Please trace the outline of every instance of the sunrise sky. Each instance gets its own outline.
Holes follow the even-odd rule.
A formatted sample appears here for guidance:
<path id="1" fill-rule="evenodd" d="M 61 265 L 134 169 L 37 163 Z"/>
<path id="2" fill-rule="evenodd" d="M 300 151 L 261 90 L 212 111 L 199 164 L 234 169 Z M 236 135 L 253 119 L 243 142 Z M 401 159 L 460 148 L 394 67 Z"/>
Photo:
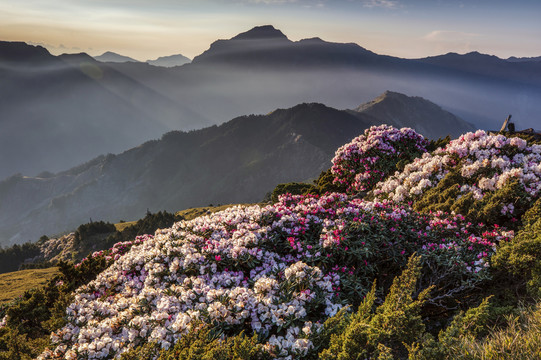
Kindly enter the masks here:
<path id="1" fill-rule="evenodd" d="M 179 53 L 192 58 L 206 50 L 213 41 L 232 37 L 255 26 L 270 24 L 279 29 L 292 40 L 314 37 L 336 42 L 353 42 L 377 53 L 409 58 L 415 58 L 451 52 L 463 53 L 473 51 L 496 55 L 503 58 L 514 56 L 524 57 L 541 56 L 541 0 L 472 0 L 454 1 L 430 0 L 188 0 L 0 0 L 0 40 L 19 41 L 43 45 L 54 54 L 80 52 L 98 55 L 109 50 L 141 60 Z"/>

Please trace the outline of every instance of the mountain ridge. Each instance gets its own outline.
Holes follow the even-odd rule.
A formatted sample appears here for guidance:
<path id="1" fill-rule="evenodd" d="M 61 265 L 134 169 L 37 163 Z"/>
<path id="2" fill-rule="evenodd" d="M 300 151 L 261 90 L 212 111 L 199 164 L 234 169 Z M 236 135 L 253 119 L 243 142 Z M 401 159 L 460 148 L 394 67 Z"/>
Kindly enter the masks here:
<path id="1" fill-rule="evenodd" d="M 540 62 L 511 62 L 478 54 L 430 59 L 404 59 L 376 54 L 358 45 L 327 42 L 317 38 L 289 41 L 281 31 L 268 26 L 227 40 L 219 40 L 188 64 L 170 68 L 153 66 L 146 63 L 99 63 L 80 56 L 78 60 L 67 55 L 52 56 L 44 48 L 28 47 L 35 55 L 27 55 L 27 61 L 0 61 L 0 72 L 3 80 L 0 89 L 0 116 L 3 120 L 0 135 L 0 154 L 2 165 L 0 180 L 15 173 L 34 175 L 46 170 L 56 172 L 70 167 L 103 153 L 116 153 L 152 138 L 156 138 L 168 130 L 189 130 L 223 122 L 243 114 L 265 113 L 272 109 L 303 103 L 318 102 L 339 109 L 351 108 L 372 99 L 387 89 L 428 98 L 480 128 L 489 129 L 499 128 L 507 114 L 512 114 L 518 129 L 538 127 L 536 122 L 541 109 L 541 73 Z M 10 52 L 8 43 L 0 43 L 0 53 Z M 41 151 L 41 145 L 46 143 L 47 151 Z"/>
<path id="2" fill-rule="evenodd" d="M 398 128 L 405 127 L 413 127 L 417 132 L 434 139 L 442 135 L 448 130 L 450 135 L 453 139 L 463 133 L 477 130 L 474 126 L 458 118 L 450 112 L 445 111 L 439 106 L 421 97 L 415 96 L 409 96 L 388 90 L 375 99 L 352 110 L 353 112 L 360 113 L 371 116 L 387 124 Z"/>
<path id="3" fill-rule="evenodd" d="M 151 65 L 166 67 L 171 67 L 180 66 L 191 62 L 191 59 L 188 58 L 181 54 L 173 54 L 175 55 L 171 55 L 159 57 L 153 60 L 148 60 L 145 62 Z"/>
<path id="4" fill-rule="evenodd" d="M 119 63 L 130 62 L 141 62 L 137 60 L 130 57 L 126 56 L 110 51 L 107 51 L 102 54 L 93 58 L 97 60 L 97 61 L 104 62 L 115 62 Z"/>
<path id="5" fill-rule="evenodd" d="M 335 109 L 318 103 L 303 103 L 287 109 L 277 109 L 267 115 L 250 115 L 237 117 L 225 123 L 190 132 L 176 131 L 166 133 L 158 140 L 152 140 L 118 154 L 103 155 L 69 170 L 36 178 L 17 175 L 0 182 L 0 232 L 4 238 L 3 243 L 23 242 L 46 234 L 51 235 L 74 227 L 91 217 L 95 219 L 117 220 L 121 218 L 139 218 L 149 209 L 153 211 L 163 210 L 170 211 L 213 203 L 250 203 L 259 201 L 279 183 L 294 181 L 306 181 L 317 177 L 320 172 L 327 169 L 337 147 L 363 132 L 368 127 L 381 123 L 373 114 Z M 449 129 L 455 130 L 455 123 Z"/>

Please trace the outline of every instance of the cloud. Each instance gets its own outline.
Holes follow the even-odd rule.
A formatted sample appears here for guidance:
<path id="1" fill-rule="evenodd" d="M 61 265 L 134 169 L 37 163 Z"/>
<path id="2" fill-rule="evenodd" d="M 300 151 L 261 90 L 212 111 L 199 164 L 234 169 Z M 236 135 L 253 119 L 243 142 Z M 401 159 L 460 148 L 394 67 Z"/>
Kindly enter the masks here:
<path id="1" fill-rule="evenodd" d="M 376 7 L 391 9 L 395 9 L 399 7 L 399 1 L 397 0 L 363 0 L 364 5 L 362 6 L 369 8 L 378 8 Z"/>
<path id="2" fill-rule="evenodd" d="M 458 31 L 442 30 L 434 30 L 422 37 L 422 39 L 435 46 L 437 51 L 448 51 L 469 52 L 473 50 L 477 50 L 474 45 L 483 35 L 481 34 Z"/>
<path id="3" fill-rule="evenodd" d="M 270 5 L 274 4 L 278 4 L 293 3 L 297 2 L 297 0 L 250 0 L 246 1 L 249 3 L 264 4 L 270 4 Z"/>
<path id="4" fill-rule="evenodd" d="M 464 32 L 459 31 L 439 30 L 435 30 L 423 36 L 424 40 L 436 42 L 446 41 L 447 42 L 455 42 L 459 41 L 470 40 L 481 36 L 481 34 Z"/>
<path id="5" fill-rule="evenodd" d="M 66 46 L 63 44 L 55 45 L 48 43 L 40 42 L 26 41 L 27 44 L 35 46 L 41 46 L 45 48 L 50 52 L 53 54 L 59 54 L 67 52 L 80 51 L 81 51 L 81 48 L 77 47 L 70 47 Z"/>

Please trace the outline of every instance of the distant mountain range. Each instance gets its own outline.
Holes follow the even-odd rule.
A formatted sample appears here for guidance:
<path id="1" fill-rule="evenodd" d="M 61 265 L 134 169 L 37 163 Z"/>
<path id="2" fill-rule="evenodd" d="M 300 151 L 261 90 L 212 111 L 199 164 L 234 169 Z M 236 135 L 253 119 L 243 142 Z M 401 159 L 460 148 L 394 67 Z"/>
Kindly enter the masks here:
<path id="1" fill-rule="evenodd" d="M 133 62 L 139 62 L 139 61 L 132 58 L 109 51 L 108 51 L 98 56 L 94 56 L 94 59 L 101 62 L 112 62 L 116 63 Z"/>
<path id="2" fill-rule="evenodd" d="M 541 56 L 535 57 L 520 57 L 520 58 L 512 56 L 514 57 L 508 57 L 507 61 L 514 62 L 529 62 L 533 61 L 536 62 L 541 61 Z"/>
<path id="3" fill-rule="evenodd" d="M 280 182 L 312 180 L 328 167 L 336 149 L 371 126 L 385 122 L 401 126 L 419 126 L 419 131 L 426 127 L 430 137 L 436 138 L 450 133 L 454 135 L 472 130 L 473 126 L 455 117 L 429 101 L 387 91 L 374 101 L 355 110 L 341 111 L 316 103 L 298 105 L 292 108 L 276 110 L 267 115 L 242 116 L 220 125 L 189 132 L 169 132 L 159 140 L 150 141 L 118 155 L 102 156 L 64 172 L 43 174 L 38 177 L 13 176 L 0 183 L 0 244 L 37 240 L 42 234 L 53 235 L 72 228 L 91 219 L 115 221 L 140 218 L 149 209 L 153 211 L 164 210 L 173 211 L 194 206 L 222 203 L 258 202 Z"/>
<path id="4" fill-rule="evenodd" d="M 147 60 L 146 63 L 156 66 L 169 67 L 181 66 L 192 61 L 190 59 L 180 54 L 174 54 L 176 55 L 165 56 L 152 60 Z M 101 62 L 118 63 L 134 62 L 139 63 L 139 61 L 130 57 L 109 51 L 108 51 L 98 56 L 94 56 L 94 59 Z"/>
<path id="5" fill-rule="evenodd" d="M 101 63 L 86 54 L 78 54 L 55 56 L 48 53 L 44 48 L 31 46 L 21 43 L 0 42 L 0 140 L 0 180 L 17 172 L 34 175 L 44 170 L 61 171 L 102 153 L 119 152 L 175 129 L 195 129 L 209 124 L 206 119 L 199 116 L 186 105 L 179 103 L 147 86 L 139 81 L 116 70 L 108 64 Z"/>
<path id="6" fill-rule="evenodd" d="M 173 55 L 160 57 L 154 60 L 148 60 L 145 62 L 151 65 L 166 67 L 171 67 L 180 66 L 190 62 L 192 61 L 188 58 L 180 54 L 175 54 L 177 55 Z"/>
<path id="7" fill-rule="evenodd" d="M 541 103 L 541 62 L 533 61 L 515 62 L 477 53 L 461 55 L 451 54 L 421 59 L 404 59 L 376 54 L 356 44 L 330 43 L 317 38 L 291 41 L 279 30 L 271 26 L 259 26 L 227 40 L 218 40 L 190 63 L 170 68 L 139 62 L 98 62 L 86 54 L 53 56 L 44 49 L 20 43 L 0 42 L 0 164 L 0 180 L 17 172 L 33 176 L 45 170 L 56 172 L 63 170 L 103 153 L 116 153 L 172 130 L 189 130 L 223 122 L 240 115 L 264 113 L 276 108 L 292 107 L 300 103 L 318 102 L 340 109 L 352 108 L 361 102 L 369 101 L 386 90 L 421 96 L 437 103 L 445 109 L 482 128 L 497 129 L 510 113 L 519 129 L 531 127 L 538 128 Z"/>

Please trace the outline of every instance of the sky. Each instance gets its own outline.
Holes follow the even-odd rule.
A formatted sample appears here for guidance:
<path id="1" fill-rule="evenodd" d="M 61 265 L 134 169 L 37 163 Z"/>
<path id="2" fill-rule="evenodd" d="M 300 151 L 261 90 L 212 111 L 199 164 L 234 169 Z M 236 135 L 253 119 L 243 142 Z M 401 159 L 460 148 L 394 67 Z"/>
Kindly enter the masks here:
<path id="1" fill-rule="evenodd" d="M 294 41 L 306 38 L 319 37 L 326 41 L 354 43 L 377 53 L 407 58 L 417 58 L 453 52 L 464 53 L 475 51 L 505 58 L 512 56 L 523 57 L 541 56 L 541 0 L 464 0 L 454 1 L 432 0 L 0 0 L 0 40 L 25 42 L 44 46 L 53 54 L 85 52 L 94 56 L 107 51 L 113 51 L 142 61 L 179 53 L 192 58 L 208 49 L 211 43 L 218 39 L 227 39 L 258 25 L 273 25 Z"/>

